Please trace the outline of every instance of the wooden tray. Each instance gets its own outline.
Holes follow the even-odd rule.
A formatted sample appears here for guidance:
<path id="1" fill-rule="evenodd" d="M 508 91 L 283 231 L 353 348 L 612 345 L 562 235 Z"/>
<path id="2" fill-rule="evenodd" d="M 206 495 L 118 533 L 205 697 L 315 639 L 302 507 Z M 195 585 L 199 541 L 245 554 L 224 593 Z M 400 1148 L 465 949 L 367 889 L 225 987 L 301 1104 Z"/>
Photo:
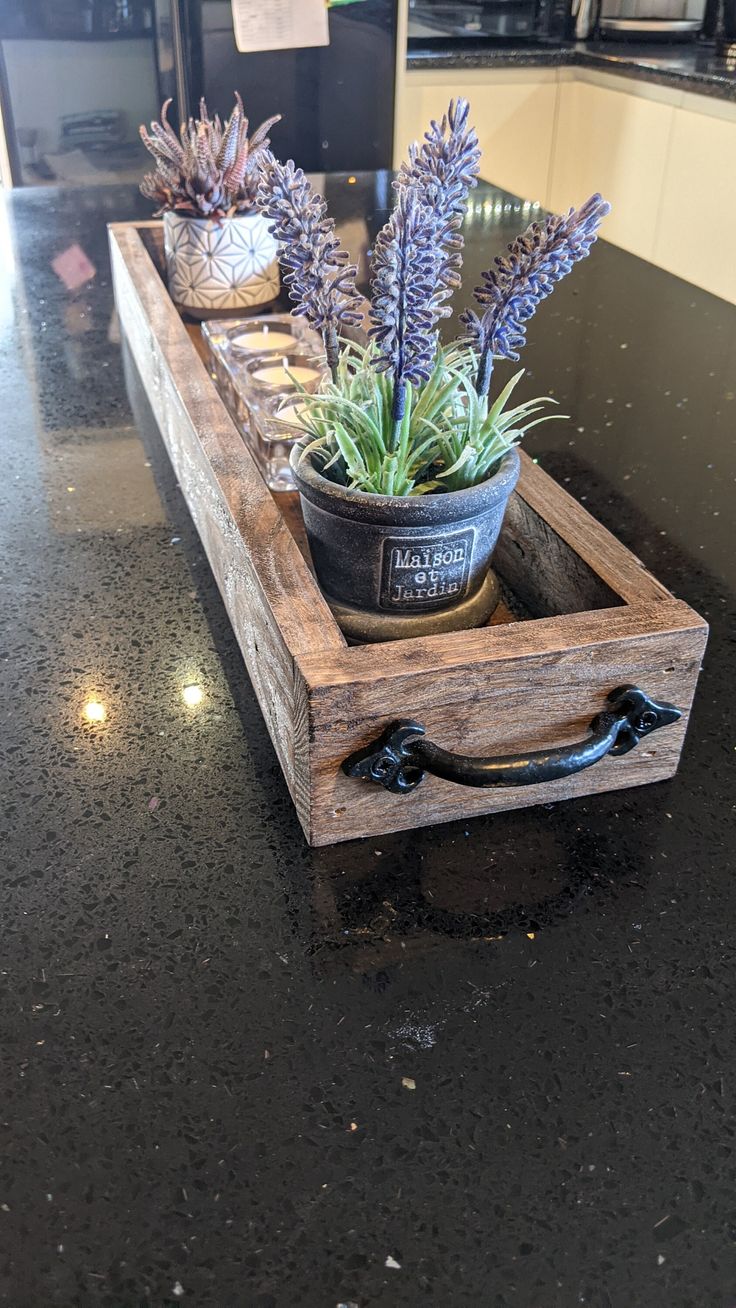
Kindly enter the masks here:
<path id="1" fill-rule="evenodd" d="M 119 316 L 179 481 L 216 578 L 307 840 L 317 845 L 647 783 L 670 777 L 677 769 L 707 633 L 707 624 L 652 577 L 638 560 L 531 460 L 522 455 L 522 476 L 510 504 L 494 563 L 508 599 L 489 627 L 384 644 L 348 647 L 312 575 L 296 496 L 271 495 L 216 390 L 191 335 L 169 297 L 162 274 L 160 223 L 123 223 L 110 226 L 113 278 Z M 586 738 L 592 718 L 606 707 L 606 694 L 625 684 L 635 684 L 654 698 L 672 701 L 683 716 L 621 757 L 606 757 L 584 771 L 555 781 L 503 789 L 471 789 L 430 775 L 410 794 L 395 794 L 342 773 L 345 757 L 370 743 L 398 718 L 420 719 L 433 742 L 469 755 L 502 755 L 563 745 Z"/>

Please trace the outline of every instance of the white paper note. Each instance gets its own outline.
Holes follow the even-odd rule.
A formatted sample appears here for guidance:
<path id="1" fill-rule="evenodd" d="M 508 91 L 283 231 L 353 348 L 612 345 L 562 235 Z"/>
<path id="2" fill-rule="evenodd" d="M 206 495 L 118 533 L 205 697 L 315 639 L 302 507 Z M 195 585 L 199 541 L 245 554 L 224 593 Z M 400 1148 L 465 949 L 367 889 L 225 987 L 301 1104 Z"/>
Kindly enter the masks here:
<path id="1" fill-rule="evenodd" d="M 329 41 L 328 15 L 325 0 L 232 0 L 233 19 L 235 39 L 238 50 L 244 53 L 327 45 Z"/>

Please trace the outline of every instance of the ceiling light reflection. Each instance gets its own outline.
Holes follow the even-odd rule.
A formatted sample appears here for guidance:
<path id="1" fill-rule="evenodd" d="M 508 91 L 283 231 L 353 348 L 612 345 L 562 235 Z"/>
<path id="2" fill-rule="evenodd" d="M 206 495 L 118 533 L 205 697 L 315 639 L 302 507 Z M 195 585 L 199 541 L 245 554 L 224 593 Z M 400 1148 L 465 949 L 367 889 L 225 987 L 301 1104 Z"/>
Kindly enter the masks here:
<path id="1" fill-rule="evenodd" d="M 96 699 L 91 699 L 86 701 L 83 707 L 83 715 L 87 722 L 98 724 L 105 722 L 107 718 L 107 710 L 104 704 L 100 701 Z"/>
<path id="2" fill-rule="evenodd" d="M 202 686 L 196 683 L 191 683 L 183 687 L 181 693 L 182 699 L 187 707 L 195 707 L 202 703 L 204 696 L 204 691 Z"/>

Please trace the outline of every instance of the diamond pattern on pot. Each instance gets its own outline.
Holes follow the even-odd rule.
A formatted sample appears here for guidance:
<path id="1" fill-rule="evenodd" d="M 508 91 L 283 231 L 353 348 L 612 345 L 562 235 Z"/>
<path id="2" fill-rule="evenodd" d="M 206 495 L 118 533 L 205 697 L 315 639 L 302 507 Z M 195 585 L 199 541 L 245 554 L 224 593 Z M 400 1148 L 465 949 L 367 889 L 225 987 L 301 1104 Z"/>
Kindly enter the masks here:
<path id="1" fill-rule="evenodd" d="M 222 220 L 196 219 L 168 212 L 164 217 L 165 242 L 169 289 L 173 299 L 182 306 L 200 309 L 221 309 L 249 307 L 269 302 L 278 294 L 280 285 L 276 245 L 265 218 L 259 214 L 248 214 Z"/>

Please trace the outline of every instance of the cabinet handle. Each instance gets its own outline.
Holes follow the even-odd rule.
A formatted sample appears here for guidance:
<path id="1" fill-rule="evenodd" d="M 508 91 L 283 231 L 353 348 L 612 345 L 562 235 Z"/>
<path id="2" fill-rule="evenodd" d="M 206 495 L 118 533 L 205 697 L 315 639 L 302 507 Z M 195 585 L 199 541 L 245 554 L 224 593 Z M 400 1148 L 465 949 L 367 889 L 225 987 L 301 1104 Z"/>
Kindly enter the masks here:
<path id="1" fill-rule="evenodd" d="M 396 721 L 377 740 L 346 758 L 341 767 L 346 775 L 377 783 L 393 793 L 404 794 L 413 791 L 429 773 L 458 784 L 476 787 L 511 787 L 548 782 L 569 776 L 591 766 L 608 754 L 616 756 L 628 753 L 648 734 L 681 719 L 681 711 L 668 702 L 656 702 L 635 686 L 623 686 L 607 695 L 609 708 L 596 715 L 589 725 L 590 736 L 582 742 L 551 749 L 498 757 L 473 757 L 451 752 L 425 738 L 425 727 L 409 718 Z"/>

